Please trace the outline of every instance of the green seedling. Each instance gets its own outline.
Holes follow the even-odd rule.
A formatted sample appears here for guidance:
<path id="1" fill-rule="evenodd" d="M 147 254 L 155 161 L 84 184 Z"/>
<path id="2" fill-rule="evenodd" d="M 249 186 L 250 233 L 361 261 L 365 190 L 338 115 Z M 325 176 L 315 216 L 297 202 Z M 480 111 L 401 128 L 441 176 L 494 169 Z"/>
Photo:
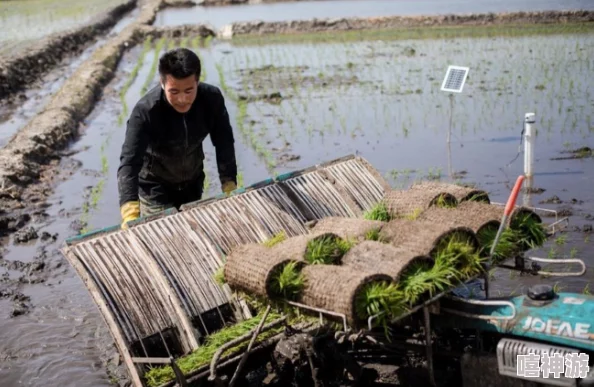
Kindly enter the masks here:
<path id="1" fill-rule="evenodd" d="M 340 264 L 341 259 L 354 245 L 353 241 L 343 239 L 333 236 L 322 236 L 309 241 L 306 249 L 305 260 L 310 264 Z"/>
<path id="2" fill-rule="evenodd" d="M 272 277 L 270 287 L 272 293 L 286 300 L 294 301 L 297 300 L 305 285 L 305 279 L 303 275 L 300 271 L 297 262 L 290 262 L 280 267 L 277 272 L 272 273 Z"/>
<path id="3" fill-rule="evenodd" d="M 388 222 L 392 219 L 392 217 L 389 211 L 385 202 L 381 201 L 374 206 L 364 214 L 364 218 L 368 220 L 372 220 Z"/>

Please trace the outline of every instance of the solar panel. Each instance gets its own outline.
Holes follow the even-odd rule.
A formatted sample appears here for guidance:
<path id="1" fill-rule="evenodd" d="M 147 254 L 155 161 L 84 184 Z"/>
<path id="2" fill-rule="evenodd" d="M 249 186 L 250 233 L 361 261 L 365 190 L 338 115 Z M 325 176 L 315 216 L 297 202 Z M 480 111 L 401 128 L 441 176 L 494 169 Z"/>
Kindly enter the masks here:
<path id="1" fill-rule="evenodd" d="M 441 90 L 444 91 L 454 92 L 461 93 L 468 74 L 469 68 L 467 67 L 453 66 L 451 65 L 449 66 L 442 84 Z"/>

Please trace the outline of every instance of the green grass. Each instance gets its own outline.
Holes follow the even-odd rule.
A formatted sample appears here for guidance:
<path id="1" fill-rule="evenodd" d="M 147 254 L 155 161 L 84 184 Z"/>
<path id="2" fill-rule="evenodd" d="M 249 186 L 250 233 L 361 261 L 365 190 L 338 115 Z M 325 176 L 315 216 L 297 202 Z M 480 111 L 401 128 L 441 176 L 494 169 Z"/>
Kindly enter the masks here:
<path id="1" fill-rule="evenodd" d="M 310 264 L 339 264 L 342 257 L 354 246 L 355 242 L 349 240 L 345 240 L 334 236 L 323 236 L 311 240 L 308 243 L 305 255 L 305 260 Z"/>

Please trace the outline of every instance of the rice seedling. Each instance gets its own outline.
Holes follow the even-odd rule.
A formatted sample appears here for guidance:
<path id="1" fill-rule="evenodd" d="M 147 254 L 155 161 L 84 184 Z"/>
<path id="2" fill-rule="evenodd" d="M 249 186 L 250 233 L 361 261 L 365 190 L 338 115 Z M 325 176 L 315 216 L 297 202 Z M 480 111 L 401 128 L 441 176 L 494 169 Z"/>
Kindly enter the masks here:
<path id="1" fill-rule="evenodd" d="M 263 316 L 263 312 L 250 319 L 223 328 L 217 332 L 210 334 L 206 339 L 205 343 L 192 353 L 177 360 L 176 363 L 184 375 L 187 374 L 209 364 L 217 350 L 222 346 L 227 343 L 250 332 L 258 326 Z M 155 387 L 167 382 L 175 379 L 175 374 L 170 365 L 165 366 L 154 367 L 144 374 L 148 386 Z M 280 333 L 285 329 L 283 325 L 261 333 L 257 337 L 256 342 L 261 342 Z M 248 342 L 245 342 L 236 346 L 230 348 L 223 353 L 222 357 L 237 353 L 247 348 Z M 269 323 L 281 317 L 281 315 L 271 310 L 266 319 L 265 324 Z"/>
<path id="2" fill-rule="evenodd" d="M 483 270 L 482 265 L 484 259 L 479 253 L 468 236 L 460 233 L 454 233 L 440 241 L 434 252 L 434 258 L 437 259 L 442 256 L 461 273 L 460 280 L 464 280 L 472 277 L 478 274 Z"/>
<path id="3" fill-rule="evenodd" d="M 567 235 L 559 235 L 555 240 L 555 244 L 559 246 L 562 246 L 566 244 Z"/>
<path id="4" fill-rule="evenodd" d="M 510 225 L 511 229 L 517 232 L 518 238 L 518 244 L 521 249 L 526 250 L 541 246 L 543 245 L 547 238 L 547 234 L 545 229 L 541 222 L 540 222 L 530 213 L 520 213 L 511 220 Z"/>
<path id="5" fill-rule="evenodd" d="M 444 208 L 454 208 L 458 205 L 457 204 L 454 198 L 450 196 L 444 194 L 440 194 L 436 200 L 434 205 L 437 207 Z"/>
<path id="6" fill-rule="evenodd" d="M 496 246 L 493 255 L 491 256 L 492 262 L 495 264 L 512 257 L 521 251 L 517 245 L 518 241 L 518 236 L 516 232 L 509 228 L 504 229 Z M 485 257 L 489 255 L 498 230 L 498 227 L 490 225 L 489 226 L 483 227 L 476 235 L 479 241 L 480 247 L 480 256 Z"/>
<path id="7" fill-rule="evenodd" d="M 300 271 L 297 262 L 290 262 L 278 268 L 272 275 L 270 286 L 271 292 L 286 300 L 292 301 L 297 300 L 305 285 L 305 279 L 303 275 Z"/>
<path id="8" fill-rule="evenodd" d="M 305 260 L 310 264 L 339 264 L 342 257 L 354 246 L 355 242 L 350 240 L 344 239 L 330 235 L 325 235 L 320 237 L 315 238 L 308 242 L 305 254 Z"/>
<path id="9" fill-rule="evenodd" d="M 218 269 L 217 270 L 214 275 L 214 280 L 220 285 L 224 285 L 226 282 L 224 274 L 224 266 L 223 266 Z"/>
<path id="10" fill-rule="evenodd" d="M 203 192 L 207 193 L 210 188 L 210 179 L 209 175 L 205 169 L 205 176 L 203 186 Z"/>
<path id="11" fill-rule="evenodd" d="M 263 243 L 264 246 L 268 247 L 272 247 L 277 244 L 283 241 L 287 238 L 287 236 L 284 230 L 283 230 L 278 233 L 264 242 Z"/>
<path id="12" fill-rule="evenodd" d="M 145 56 L 152 46 L 152 37 L 148 36 L 144 41 L 143 48 L 138 58 L 135 66 L 132 70 L 129 77 L 125 83 L 120 91 L 120 98 L 122 105 L 122 111 L 118 118 L 118 125 L 122 125 L 125 119 L 128 114 L 128 108 L 126 100 L 126 95 L 129 89 L 133 82 L 136 78 L 144 62 Z"/>
<path id="13" fill-rule="evenodd" d="M 357 316 L 363 321 L 368 319 L 369 317 L 379 315 L 376 321 L 380 325 L 384 327 L 386 334 L 388 337 L 387 326 L 391 318 L 398 316 L 407 311 L 407 307 L 405 303 L 403 294 L 396 284 L 383 281 L 374 281 L 365 285 L 355 298 L 355 311 Z"/>
<path id="14" fill-rule="evenodd" d="M 157 71 L 158 66 L 159 58 L 164 47 L 166 42 L 166 38 L 162 37 L 157 42 L 155 46 L 154 55 L 152 65 L 145 81 L 140 91 L 141 95 L 145 95 L 154 80 L 155 75 Z"/>
<path id="15" fill-rule="evenodd" d="M 548 252 L 547 255 L 547 256 L 549 259 L 553 259 L 557 257 L 557 249 L 555 247 L 551 247 Z"/>
<path id="16" fill-rule="evenodd" d="M 378 227 L 367 232 L 365 236 L 364 237 L 365 240 L 374 241 L 385 243 L 387 242 L 386 239 L 381 236 L 380 230 Z"/>
<path id="17" fill-rule="evenodd" d="M 484 192 L 479 192 L 481 193 L 476 193 L 471 196 L 467 199 L 468 201 L 477 202 L 482 202 L 489 203 L 489 198 L 488 194 Z"/>
<path id="18" fill-rule="evenodd" d="M 430 298 L 456 285 L 462 280 L 464 276 L 462 272 L 456 268 L 460 259 L 457 253 L 453 250 L 441 249 L 435 256 L 433 265 L 425 262 L 413 264 L 402 273 L 399 285 L 403 292 L 405 302 L 409 305 L 415 305 L 421 300 Z"/>
<path id="19" fill-rule="evenodd" d="M 364 213 L 364 219 L 370 220 L 385 221 L 385 222 L 390 221 L 392 217 L 389 211 L 385 202 L 381 201 Z"/>
<path id="20" fill-rule="evenodd" d="M 403 215 L 399 215 L 398 217 L 404 219 L 411 220 L 415 220 L 423 213 L 423 209 L 421 208 L 415 208 L 411 213 Z"/>

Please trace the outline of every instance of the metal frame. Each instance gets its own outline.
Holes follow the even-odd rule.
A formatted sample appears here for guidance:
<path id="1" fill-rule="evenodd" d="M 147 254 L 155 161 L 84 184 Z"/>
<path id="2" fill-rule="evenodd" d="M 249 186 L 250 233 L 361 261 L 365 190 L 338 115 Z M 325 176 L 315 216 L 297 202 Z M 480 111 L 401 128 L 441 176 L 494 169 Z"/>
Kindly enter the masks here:
<path id="1" fill-rule="evenodd" d="M 310 311 L 319 312 L 320 323 L 323 324 L 323 316 L 324 314 L 332 316 L 339 317 L 343 320 L 344 332 L 348 332 L 348 327 L 346 315 L 339 313 L 330 311 L 320 308 L 313 307 L 292 301 L 287 301 L 287 303 L 298 308 Z"/>

